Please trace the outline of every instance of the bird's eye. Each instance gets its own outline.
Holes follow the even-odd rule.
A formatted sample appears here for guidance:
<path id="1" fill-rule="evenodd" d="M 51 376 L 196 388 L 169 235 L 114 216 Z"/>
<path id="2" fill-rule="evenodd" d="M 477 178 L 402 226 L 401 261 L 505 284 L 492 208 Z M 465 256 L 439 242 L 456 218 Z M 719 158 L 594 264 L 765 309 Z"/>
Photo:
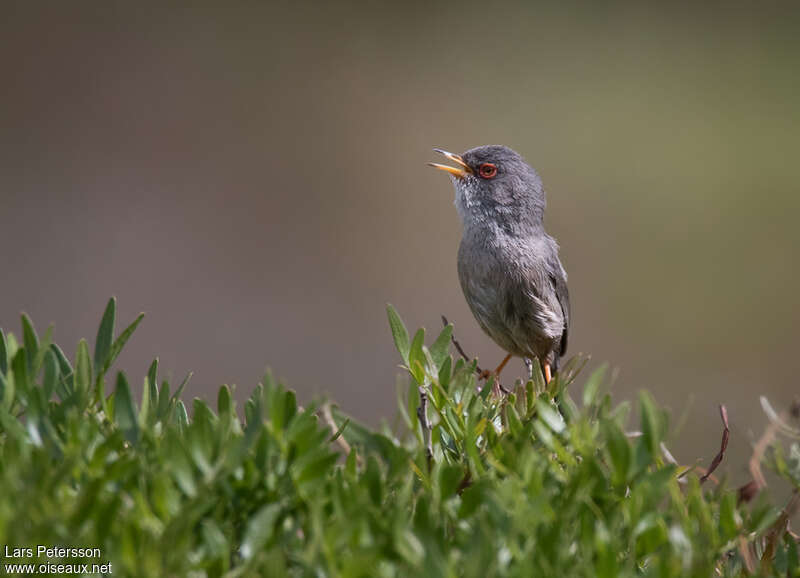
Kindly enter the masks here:
<path id="1" fill-rule="evenodd" d="M 489 163 L 482 163 L 479 168 L 479 172 L 480 176 L 487 179 L 492 178 L 497 175 L 497 168 L 495 164 Z"/>

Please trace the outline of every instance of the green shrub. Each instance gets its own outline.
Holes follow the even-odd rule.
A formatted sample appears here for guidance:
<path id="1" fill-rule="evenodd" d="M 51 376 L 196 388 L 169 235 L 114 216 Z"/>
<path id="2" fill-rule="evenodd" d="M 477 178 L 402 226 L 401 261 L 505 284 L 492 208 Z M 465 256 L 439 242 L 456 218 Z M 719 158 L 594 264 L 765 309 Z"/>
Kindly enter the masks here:
<path id="1" fill-rule="evenodd" d="M 45 557 L 8 557 L 8 551 L 40 545 L 99 548 L 102 555 L 52 557 L 49 563 L 111 563 L 114 576 L 643 576 L 748 576 L 747 566 L 763 575 L 798 575 L 797 547 L 780 511 L 759 500 L 755 506 L 738 506 L 737 493 L 722 485 L 702 484 L 696 472 L 668 462 L 662 448 L 668 431 L 667 416 L 646 393 L 639 396 L 640 434 L 628 434 L 629 404 L 615 405 L 602 393 L 602 370 L 587 377 L 577 404 L 571 396 L 580 363 L 574 360 L 547 387 L 540 378 L 516 386 L 510 395 L 498 396 L 476 387 L 475 364 L 450 357 L 450 325 L 427 347 L 422 329 L 411 340 L 397 314 L 389 307 L 390 326 L 401 358 L 411 377 L 410 387 L 399 395 L 400 429 L 375 431 L 348 419 L 325 402 L 299 407 L 294 395 L 267 375 L 245 403 L 240 417 L 228 386 L 220 388 L 215 409 L 196 398 L 189 413 L 180 398 L 185 381 L 173 392 L 168 381 L 158 381 L 158 361 L 148 368 L 137 404 L 125 373 L 116 373 L 110 395 L 106 391 L 110 368 L 142 316 L 115 338 L 115 300 L 109 301 L 92 353 L 82 340 L 71 362 L 53 342 L 51 329 L 40 339 L 26 316 L 22 317 L 22 341 L 0 331 L 0 542 L 7 547 L 3 562 L 49 562 Z M 793 445 L 787 458 L 777 452 L 777 471 L 796 485 L 800 452 Z"/>

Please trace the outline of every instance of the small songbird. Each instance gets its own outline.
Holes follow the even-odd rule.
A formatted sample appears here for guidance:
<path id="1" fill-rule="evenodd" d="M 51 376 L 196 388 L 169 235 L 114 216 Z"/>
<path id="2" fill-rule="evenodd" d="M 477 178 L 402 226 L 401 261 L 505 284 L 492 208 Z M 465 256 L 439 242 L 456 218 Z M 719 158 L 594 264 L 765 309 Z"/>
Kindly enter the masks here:
<path id="1" fill-rule="evenodd" d="M 569 298 L 566 273 L 558 257 L 558 244 L 544 230 L 545 193 L 539 175 L 518 153 L 505 146 L 489 145 L 471 149 L 459 155 L 434 148 L 458 166 L 428 163 L 450 174 L 455 188 L 455 205 L 463 223 L 463 234 L 458 253 L 458 275 L 467 303 L 482 329 L 508 354 L 493 372 L 497 377 L 512 356 L 524 357 L 530 373 L 532 357 L 539 360 L 546 382 L 550 381 L 566 351 L 569 322 Z"/>

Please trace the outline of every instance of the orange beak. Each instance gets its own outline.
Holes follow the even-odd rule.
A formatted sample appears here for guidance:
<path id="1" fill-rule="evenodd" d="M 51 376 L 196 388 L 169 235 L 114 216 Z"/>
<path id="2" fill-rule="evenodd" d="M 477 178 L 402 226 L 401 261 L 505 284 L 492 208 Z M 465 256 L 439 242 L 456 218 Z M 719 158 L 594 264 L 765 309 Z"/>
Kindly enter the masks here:
<path id="1" fill-rule="evenodd" d="M 435 168 L 449 173 L 459 178 L 463 178 L 470 174 L 473 174 L 472 169 L 466 164 L 461 156 L 456 154 L 439 149 L 432 149 L 436 152 L 443 155 L 453 162 L 460 166 L 458 167 L 454 167 L 437 163 L 428 163 L 428 165 Z"/>

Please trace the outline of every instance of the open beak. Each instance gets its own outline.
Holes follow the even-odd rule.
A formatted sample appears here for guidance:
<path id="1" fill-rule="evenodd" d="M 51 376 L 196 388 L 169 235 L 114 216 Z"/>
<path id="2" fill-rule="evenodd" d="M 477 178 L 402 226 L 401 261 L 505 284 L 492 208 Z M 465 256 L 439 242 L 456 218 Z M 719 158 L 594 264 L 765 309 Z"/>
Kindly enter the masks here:
<path id="1" fill-rule="evenodd" d="M 437 169 L 445 171 L 459 178 L 463 178 L 473 173 L 472 169 L 465 163 L 462 157 L 456 154 L 435 148 L 434 151 L 443 155 L 460 167 L 454 167 L 437 163 L 428 163 L 428 165 Z"/>

